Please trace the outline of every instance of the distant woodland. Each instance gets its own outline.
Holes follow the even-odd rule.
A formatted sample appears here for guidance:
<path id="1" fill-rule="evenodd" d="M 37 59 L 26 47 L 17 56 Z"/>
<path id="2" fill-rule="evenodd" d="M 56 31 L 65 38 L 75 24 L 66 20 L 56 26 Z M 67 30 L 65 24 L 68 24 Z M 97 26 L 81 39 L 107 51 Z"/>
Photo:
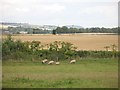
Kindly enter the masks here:
<path id="1" fill-rule="evenodd" d="M 7 33 L 16 34 L 21 34 L 21 32 L 25 32 L 27 34 L 69 34 L 72 33 L 70 34 L 77 33 L 116 33 L 116 34 L 120 32 L 118 31 L 120 31 L 118 27 L 112 28 L 106 28 L 102 27 L 102 28 L 97 27 L 87 28 L 69 28 L 66 26 L 62 26 L 64 27 L 57 27 L 54 29 L 50 30 L 44 29 L 44 30 L 40 28 L 33 28 L 19 27 L 8 27 L 7 32 Z M 7 31 L 3 30 L 3 33 Z"/>
<path id="2" fill-rule="evenodd" d="M 73 28 L 68 28 L 65 26 L 61 27 L 57 27 L 54 31 L 53 29 L 53 34 L 58 33 L 56 34 L 65 33 L 118 33 L 118 28 L 117 27 L 115 28 L 106 28 L 102 27 L 102 28 L 97 27 L 93 28 L 79 28 L 81 29 Z"/>

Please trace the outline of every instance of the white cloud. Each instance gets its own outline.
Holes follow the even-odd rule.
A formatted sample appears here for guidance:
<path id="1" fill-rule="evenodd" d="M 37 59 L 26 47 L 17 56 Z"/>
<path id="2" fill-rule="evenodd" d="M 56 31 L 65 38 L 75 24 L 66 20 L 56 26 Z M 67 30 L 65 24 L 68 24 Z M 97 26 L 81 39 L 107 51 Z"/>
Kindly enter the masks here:
<path id="1" fill-rule="evenodd" d="M 118 15 L 117 10 L 118 9 L 117 4 L 118 0 L 1 0 L 0 3 L 0 12 L 2 12 L 2 16 L 0 16 L 1 19 L 2 17 L 4 21 L 15 22 L 28 22 L 38 24 L 76 24 L 86 26 L 116 26 L 117 24 Z"/>
<path id="2" fill-rule="evenodd" d="M 119 15 L 117 13 L 118 9 L 117 5 L 115 6 L 116 5 L 112 6 L 101 6 L 89 7 L 83 9 L 83 11 L 82 9 L 80 13 L 87 14 L 91 15 L 89 14 L 93 15 L 91 14 L 95 15 L 93 14 L 98 15 L 102 15 L 103 17 L 103 15 L 107 17 L 111 17 Z"/>
<path id="3" fill-rule="evenodd" d="M 30 8 L 36 11 L 37 11 L 37 10 L 43 13 L 48 12 L 60 12 L 66 8 L 65 6 L 57 4 L 40 4 L 42 5 L 37 5 L 33 7 Z"/>
<path id="4" fill-rule="evenodd" d="M 64 10 L 65 8 L 66 7 L 58 4 L 54 4 L 52 5 L 44 5 L 43 7 L 44 9 L 49 11 L 49 10 L 57 12 L 58 10 L 58 12 Z"/>
<path id="5" fill-rule="evenodd" d="M 16 8 L 16 11 L 21 12 L 29 12 L 29 9 L 27 8 Z"/>

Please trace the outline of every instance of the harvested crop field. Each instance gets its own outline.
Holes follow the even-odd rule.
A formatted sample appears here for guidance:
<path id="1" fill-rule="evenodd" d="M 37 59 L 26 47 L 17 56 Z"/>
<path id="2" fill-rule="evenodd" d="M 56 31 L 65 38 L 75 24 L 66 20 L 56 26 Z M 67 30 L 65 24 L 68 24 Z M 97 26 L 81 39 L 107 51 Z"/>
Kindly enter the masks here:
<path id="1" fill-rule="evenodd" d="M 78 48 L 78 50 L 104 50 L 106 49 L 103 47 L 107 46 L 111 46 L 109 45 L 114 44 L 118 46 L 118 35 L 105 35 L 101 34 L 103 35 L 97 34 L 99 35 L 95 34 L 94 35 L 90 34 L 69 34 L 57 35 L 43 34 L 45 35 L 37 34 L 34 35 L 32 34 L 33 35 L 27 34 L 23 35 L 17 35 L 11 36 L 15 39 L 19 39 L 23 41 L 31 41 L 35 40 L 36 41 L 40 41 L 44 46 L 44 44 L 48 44 L 55 41 L 63 41 L 72 43 L 72 44 Z"/>

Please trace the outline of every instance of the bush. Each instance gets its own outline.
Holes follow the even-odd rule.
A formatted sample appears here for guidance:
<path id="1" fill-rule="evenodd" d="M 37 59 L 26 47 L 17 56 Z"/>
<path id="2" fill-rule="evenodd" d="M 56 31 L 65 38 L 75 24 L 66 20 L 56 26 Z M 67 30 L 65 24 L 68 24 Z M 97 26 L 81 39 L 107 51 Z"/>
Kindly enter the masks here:
<path id="1" fill-rule="evenodd" d="M 7 38 L 3 40 L 2 45 L 2 56 L 3 60 L 13 59 L 18 60 L 22 60 L 20 59 L 26 60 L 26 59 L 30 60 L 39 59 L 44 59 L 46 58 L 50 60 L 56 60 L 54 61 L 60 60 L 73 59 L 82 58 L 86 58 L 90 57 L 95 58 L 116 58 L 120 57 L 120 52 L 116 51 L 84 51 L 80 50 L 78 51 L 76 50 L 77 48 L 73 46 L 73 44 L 66 42 L 56 41 L 47 45 L 49 47 L 46 49 L 45 50 L 43 45 L 41 45 L 41 42 L 37 41 L 27 42 L 23 42 L 19 40 L 15 40 L 10 37 L 12 36 L 8 36 Z"/>

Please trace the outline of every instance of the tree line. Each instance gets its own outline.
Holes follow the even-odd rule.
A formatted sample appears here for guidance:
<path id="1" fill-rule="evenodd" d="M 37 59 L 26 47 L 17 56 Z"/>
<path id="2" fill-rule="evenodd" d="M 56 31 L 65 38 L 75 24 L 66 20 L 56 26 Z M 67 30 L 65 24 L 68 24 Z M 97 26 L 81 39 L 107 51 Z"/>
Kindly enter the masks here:
<path id="1" fill-rule="evenodd" d="M 117 27 L 115 28 L 106 28 L 102 27 L 102 28 L 97 27 L 89 28 L 79 28 L 81 29 L 73 28 L 68 28 L 65 26 L 61 27 L 57 27 L 54 31 L 53 29 L 53 34 L 57 34 L 70 33 L 118 33 L 118 28 Z"/>
<path id="2" fill-rule="evenodd" d="M 38 29 L 33 28 L 29 28 L 17 27 L 8 27 L 8 31 L 13 34 L 20 34 L 20 31 L 24 31 L 28 33 L 29 34 L 52 34 L 50 33 L 55 34 L 62 34 L 77 33 L 114 33 L 119 34 L 120 32 L 120 28 L 119 27 L 111 28 L 106 28 L 102 27 L 102 28 L 97 27 L 89 28 L 68 28 L 67 26 L 64 26 L 60 27 L 55 28 L 57 29 L 51 30 L 44 30 L 37 28 Z"/>
<path id="3" fill-rule="evenodd" d="M 116 51 L 116 49 L 113 49 L 113 51 L 107 51 L 109 50 L 103 51 L 89 51 L 77 50 L 77 47 L 74 47 L 73 44 L 66 42 L 56 41 L 52 43 L 44 45 L 42 45 L 40 41 L 35 41 L 27 42 L 29 41 L 23 42 L 19 40 L 14 40 L 10 35 L 5 39 L 3 40 L 2 45 L 2 59 L 5 60 L 10 60 L 8 59 L 17 60 L 34 60 L 32 61 L 37 60 L 45 59 L 54 60 L 69 60 L 73 59 L 88 58 L 116 58 L 120 57 L 120 52 Z"/>

